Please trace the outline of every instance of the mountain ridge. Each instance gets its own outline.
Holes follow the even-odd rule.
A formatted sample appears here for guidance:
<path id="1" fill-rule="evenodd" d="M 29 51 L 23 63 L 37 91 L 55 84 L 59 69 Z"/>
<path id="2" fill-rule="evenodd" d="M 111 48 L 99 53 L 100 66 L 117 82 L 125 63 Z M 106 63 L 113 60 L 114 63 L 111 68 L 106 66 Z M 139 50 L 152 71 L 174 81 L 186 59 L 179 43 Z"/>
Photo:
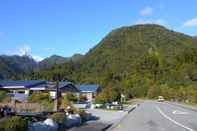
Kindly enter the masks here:
<path id="1" fill-rule="evenodd" d="M 130 77 L 137 74 L 141 76 L 143 71 L 147 71 L 147 74 L 151 76 L 151 80 L 155 81 L 157 76 L 153 75 L 154 69 L 150 66 L 157 66 L 155 65 L 148 65 L 150 64 L 154 64 L 154 59 L 162 63 L 167 69 L 162 68 L 162 72 L 169 73 L 171 72 L 168 70 L 173 70 L 173 62 L 177 62 L 177 69 L 183 63 L 188 64 L 186 63 L 190 60 L 183 58 L 192 55 L 192 59 L 196 59 L 194 55 L 196 52 L 196 43 L 191 36 L 178 32 L 173 31 L 166 28 L 162 26 L 153 24 L 147 24 L 143 25 L 139 25 L 123 27 L 113 30 L 104 37 L 94 48 L 90 49 L 88 53 L 83 56 L 77 63 L 67 62 L 60 66 L 54 66 L 52 70 L 47 70 L 39 73 L 39 78 L 49 78 L 53 79 L 52 76 L 58 75 L 60 80 L 63 79 L 70 79 L 77 82 L 84 83 L 96 83 L 100 84 L 104 86 L 108 83 L 115 81 L 120 81 L 115 83 L 123 83 L 128 76 Z M 170 81 L 167 77 L 166 79 L 163 73 L 160 79 L 165 79 L 165 81 Z M 151 63 L 146 59 L 153 59 Z M 137 68 L 143 68 L 140 70 Z M 151 68 L 149 70 L 146 68 Z M 182 61 L 182 63 L 178 62 Z M 142 67 L 142 65 L 146 67 Z M 153 76 L 155 77 L 153 80 Z"/>
<path id="2" fill-rule="evenodd" d="M 30 74 L 30 73 L 34 72 L 38 72 L 42 70 L 47 69 L 51 67 L 56 64 L 58 65 L 68 61 L 71 60 L 77 61 L 78 60 L 82 57 L 82 55 L 78 54 L 76 54 L 72 56 L 74 57 L 64 57 L 56 55 L 53 55 L 39 62 L 38 62 L 35 60 L 29 55 L 20 56 L 18 55 L 0 55 L 0 79 L 20 79 L 21 76 Z M 78 56 L 80 55 L 80 57 Z"/>

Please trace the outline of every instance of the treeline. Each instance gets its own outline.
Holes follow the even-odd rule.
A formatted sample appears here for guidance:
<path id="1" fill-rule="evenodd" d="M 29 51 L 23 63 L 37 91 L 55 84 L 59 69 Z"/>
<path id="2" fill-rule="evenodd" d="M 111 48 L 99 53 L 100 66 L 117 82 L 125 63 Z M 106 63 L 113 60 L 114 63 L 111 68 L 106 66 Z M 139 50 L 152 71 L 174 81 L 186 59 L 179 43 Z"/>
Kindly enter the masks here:
<path id="1" fill-rule="evenodd" d="M 101 73 L 102 72 L 96 72 L 88 74 L 84 71 L 79 70 L 80 64 L 76 64 L 71 61 L 62 65 L 57 65 L 50 69 L 40 72 L 34 73 L 27 79 L 45 79 L 54 81 L 57 80 L 68 80 L 72 81 L 76 83 L 99 83 L 102 87 L 106 87 L 110 86 L 117 92 L 111 100 L 115 100 L 118 99 L 117 95 L 124 94 L 129 98 L 136 98 L 141 97 L 156 98 L 160 95 L 164 96 L 166 99 L 184 101 L 197 102 L 197 50 L 194 48 L 190 48 L 183 51 L 179 54 L 175 55 L 169 59 L 167 59 L 156 51 L 150 50 L 147 53 L 140 57 L 135 59 L 132 63 L 126 63 L 132 69 L 121 72 L 117 72 L 116 68 L 114 69 L 105 70 Z M 113 63 L 110 67 L 114 67 Z"/>
<path id="2" fill-rule="evenodd" d="M 55 65 L 50 69 L 39 72 L 36 72 L 24 78 L 29 79 L 36 79 L 59 80 L 69 80 L 78 84 L 83 83 L 95 83 L 100 85 L 104 88 L 110 87 L 113 92 L 115 97 L 107 98 L 108 94 L 102 93 L 103 97 L 106 96 L 106 99 L 110 100 L 119 99 L 120 94 L 124 94 L 128 98 L 145 97 L 152 98 L 156 98 L 160 95 L 162 95 L 166 98 L 175 100 L 193 102 L 197 102 L 197 46 L 192 37 L 179 33 L 168 30 L 166 28 L 156 25 L 139 25 L 137 26 L 121 28 L 113 31 L 99 43 L 96 47 L 92 49 L 80 60 L 76 62 L 70 61 L 67 62 L 62 65 Z"/>

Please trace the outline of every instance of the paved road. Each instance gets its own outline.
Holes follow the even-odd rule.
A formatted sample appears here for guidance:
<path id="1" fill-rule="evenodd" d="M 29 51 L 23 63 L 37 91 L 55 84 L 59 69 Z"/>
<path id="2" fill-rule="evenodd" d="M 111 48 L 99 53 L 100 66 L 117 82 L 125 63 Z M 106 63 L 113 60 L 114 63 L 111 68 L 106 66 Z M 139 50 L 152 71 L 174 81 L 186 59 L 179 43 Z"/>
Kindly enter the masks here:
<path id="1" fill-rule="evenodd" d="M 117 125 L 112 129 L 110 130 L 115 131 L 197 131 L 197 111 L 195 111 L 178 106 L 163 102 L 147 101 L 143 103 L 132 112 Z"/>

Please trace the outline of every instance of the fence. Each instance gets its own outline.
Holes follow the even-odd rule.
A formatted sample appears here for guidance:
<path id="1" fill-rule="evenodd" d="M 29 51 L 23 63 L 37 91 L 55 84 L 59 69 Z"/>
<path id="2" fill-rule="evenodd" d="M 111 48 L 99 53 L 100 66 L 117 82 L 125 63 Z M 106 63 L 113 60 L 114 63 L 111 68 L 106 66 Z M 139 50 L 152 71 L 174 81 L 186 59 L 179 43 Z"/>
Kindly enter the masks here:
<path id="1" fill-rule="evenodd" d="M 6 105 L 12 108 L 17 112 L 41 112 L 46 110 L 43 105 L 42 105 L 38 103 L 16 103 L 15 106 L 13 104 L 9 103 L 0 103 L 0 106 L 5 106 Z"/>

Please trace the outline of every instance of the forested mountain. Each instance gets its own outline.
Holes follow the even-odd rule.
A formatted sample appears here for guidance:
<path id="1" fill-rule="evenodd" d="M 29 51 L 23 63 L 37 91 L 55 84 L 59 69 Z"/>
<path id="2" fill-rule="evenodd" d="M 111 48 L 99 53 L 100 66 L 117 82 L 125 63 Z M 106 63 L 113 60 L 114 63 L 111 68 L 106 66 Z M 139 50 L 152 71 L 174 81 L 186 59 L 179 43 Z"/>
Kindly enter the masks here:
<path id="1" fill-rule="evenodd" d="M 73 60 L 71 61 L 76 62 L 83 58 L 83 55 L 81 54 L 74 54 L 73 56 L 68 59 L 69 60 Z"/>
<path id="2" fill-rule="evenodd" d="M 10 56 L 9 56 L 4 55 L 0 56 L 0 79 L 2 79 L 9 78 L 14 79 L 21 75 L 24 75 L 29 74 L 38 69 L 38 66 L 34 59 L 28 56 L 16 56 L 18 55 Z"/>
<path id="3" fill-rule="evenodd" d="M 170 30 L 162 26 L 151 24 L 144 25 L 138 25 L 116 29 L 111 32 L 96 46 L 89 51 L 83 58 L 76 62 L 69 61 L 61 65 L 54 66 L 50 69 L 32 74 L 29 79 L 65 80 L 64 79 L 72 80 L 78 83 L 97 83 L 105 87 L 110 85 L 122 92 L 131 97 L 142 97 L 147 96 L 154 97 L 164 91 L 170 91 L 163 94 L 164 95 L 171 93 L 172 89 L 174 93 L 182 90 L 189 89 L 196 89 L 197 83 L 197 43 L 193 37 Z M 197 96 L 193 95 L 193 100 L 196 100 Z"/>
<path id="4" fill-rule="evenodd" d="M 56 55 L 52 55 L 52 56 L 45 59 L 40 62 L 39 63 L 39 68 L 40 70 L 47 69 L 51 68 L 53 65 L 57 65 L 62 64 L 71 60 L 73 61 L 77 61 L 82 58 L 83 55 L 79 54 L 75 54 L 71 57 L 64 57 Z"/>
<path id="5" fill-rule="evenodd" d="M 40 62 L 39 61 L 39 65 L 40 69 L 44 69 L 49 68 L 56 64 L 62 64 L 67 61 L 68 61 L 68 59 L 64 57 L 55 55 L 52 56 L 45 59 Z"/>
<path id="6" fill-rule="evenodd" d="M 45 59 L 40 62 L 36 62 L 31 56 L 24 55 L 26 56 L 20 56 L 16 55 L 10 56 L 4 55 L 0 55 L 0 80 L 3 79 L 19 79 L 24 75 L 28 75 L 33 72 L 37 72 L 43 70 L 51 68 L 53 65 L 57 65 L 62 64 L 71 60 L 73 61 L 77 61 L 82 58 L 82 55 L 78 54 L 76 54 L 71 57 L 65 57 L 54 55 Z"/>

